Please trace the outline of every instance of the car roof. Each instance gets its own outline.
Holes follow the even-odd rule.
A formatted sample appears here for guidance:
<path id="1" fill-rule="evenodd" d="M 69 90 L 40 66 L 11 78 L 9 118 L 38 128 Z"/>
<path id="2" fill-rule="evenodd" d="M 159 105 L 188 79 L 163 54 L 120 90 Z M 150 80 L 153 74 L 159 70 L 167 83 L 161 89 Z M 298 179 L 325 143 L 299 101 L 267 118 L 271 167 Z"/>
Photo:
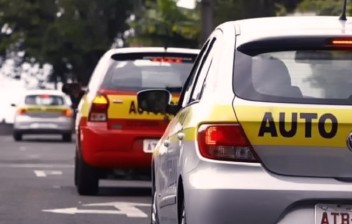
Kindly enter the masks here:
<path id="1" fill-rule="evenodd" d="M 110 49 L 109 52 L 110 54 L 123 53 L 167 53 L 181 53 L 198 54 L 200 50 L 199 49 L 183 48 L 175 48 L 169 47 L 171 48 L 157 47 L 125 47 L 127 48 L 122 48 Z"/>
<path id="2" fill-rule="evenodd" d="M 335 36 L 340 37 L 352 35 L 352 18 L 347 18 L 347 21 L 342 21 L 336 16 L 286 16 L 284 17 L 270 17 L 247 19 L 229 22 L 232 23 L 236 30 L 236 34 L 238 35 L 240 42 L 248 42 L 252 40 L 265 38 L 278 37 L 293 37 L 297 36 L 301 37 L 308 36 Z"/>
<path id="3" fill-rule="evenodd" d="M 42 94 L 55 95 L 63 96 L 66 95 L 61 92 L 62 91 L 56 90 L 49 90 L 39 89 L 37 90 L 26 90 L 24 93 L 24 95 L 38 95 Z"/>

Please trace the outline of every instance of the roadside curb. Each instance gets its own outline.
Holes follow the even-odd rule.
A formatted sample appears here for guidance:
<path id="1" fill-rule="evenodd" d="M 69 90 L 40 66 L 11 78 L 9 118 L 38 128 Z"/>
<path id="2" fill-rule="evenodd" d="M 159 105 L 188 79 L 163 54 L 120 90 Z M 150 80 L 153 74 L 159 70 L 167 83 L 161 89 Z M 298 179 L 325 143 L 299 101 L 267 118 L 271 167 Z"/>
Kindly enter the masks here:
<path id="1" fill-rule="evenodd" d="M 10 135 L 12 134 L 13 126 L 12 124 L 2 123 L 0 123 L 0 135 Z"/>

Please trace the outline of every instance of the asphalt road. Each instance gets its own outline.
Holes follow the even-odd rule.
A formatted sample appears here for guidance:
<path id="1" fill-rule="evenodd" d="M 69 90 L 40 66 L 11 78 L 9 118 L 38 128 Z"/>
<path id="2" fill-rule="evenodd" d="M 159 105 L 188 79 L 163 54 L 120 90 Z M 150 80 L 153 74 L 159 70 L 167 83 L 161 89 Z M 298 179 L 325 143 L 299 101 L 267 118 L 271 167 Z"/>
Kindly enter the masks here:
<path id="1" fill-rule="evenodd" d="M 89 224 L 93 223 L 102 224 L 145 224 L 149 223 L 151 197 L 150 196 L 150 183 L 146 181 L 131 181 L 105 180 L 100 182 L 101 187 L 99 196 L 90 197 L 86 196 L 79 196 L 76 192 L 73 182 L 73 165 L 74 143 L 62 143 L 59 136 L 46 137 L 42 136 L 24 136 L 24 142 L 14 142 L 10 136 L 0 136 L 0 224 Z"/>

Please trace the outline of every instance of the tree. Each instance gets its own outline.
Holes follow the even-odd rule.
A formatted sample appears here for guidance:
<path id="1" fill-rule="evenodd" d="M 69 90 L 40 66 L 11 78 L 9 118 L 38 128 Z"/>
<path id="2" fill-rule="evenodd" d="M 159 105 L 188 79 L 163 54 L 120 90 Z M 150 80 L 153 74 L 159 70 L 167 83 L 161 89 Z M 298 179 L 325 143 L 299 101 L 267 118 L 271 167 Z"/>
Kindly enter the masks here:
<path id="1" fill-rule="evenodd" d="M 341 15 L 343 6 L 343 0 L 303 0 L 298 6 L 297 10 L 303 12 L 312 12 L 317 14 L 318 15 L 333 15 L 337 16 Z M 352 3 L 351 1 L 348 5 L 347 11 L 350 13 L 352 12 Z"/>
<path id="2" fill-rule="evenodd" d="M 126 19 L 130 16 L 132 7 L 132 2 L 123 0 L 106 0 L 102 1 L 88 0 L 0 0 L 0 21 L 3 25 L 0 39 L 1 41 L 0 50 L 3 55 L 10 52 L 25 52 L 23 61 L 37 62 L 41 64 L 48 63 L 52 64 L 53 68 L 53 79 L 60 77 L 64 82 L 68 76 L 76 79 L 84 84 L 88 82 L 92 71 L 101 55 L 111 47 L 116 38 L 122 37 L 122 33 L 127 29 Z"/>
<path id="3" fill-rule="evenodd" d="M 172 0 L 147 0 L 141 3 L 134 9 L 136 10 L 135 17 L 130 22 L 134 35 L 128 39 L 128 43 L 133 46 L 162 46 L 185 47 L 198 47 L 198 40 L 200 32 L 200 22 L 199 13 L 192 10 L 183 9 L 176 6 L 176 1 Z"/>

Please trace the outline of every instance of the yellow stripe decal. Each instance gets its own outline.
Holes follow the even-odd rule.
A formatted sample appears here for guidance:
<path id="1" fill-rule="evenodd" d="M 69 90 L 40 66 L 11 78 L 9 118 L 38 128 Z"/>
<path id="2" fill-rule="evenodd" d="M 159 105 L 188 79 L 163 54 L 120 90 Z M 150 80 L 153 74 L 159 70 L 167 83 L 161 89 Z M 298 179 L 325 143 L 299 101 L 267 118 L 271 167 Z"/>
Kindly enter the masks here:
<path id="1" fill-rule="evenodd" d="M 248 138 L 253 145 L 284 145 L 307 146 L 336 147 L 346 147 L 346 139 L 348 134 L 352 132 L 351 119 L 347 114 L 352 114 L 352 109 L 342 108 L 337 109 L 332 107 L 328 109 L 316 107 L 312 108 L 306 107 L 292 108 L 294 107 L 262 107 L 236 106 L 236 114 Z"/>

